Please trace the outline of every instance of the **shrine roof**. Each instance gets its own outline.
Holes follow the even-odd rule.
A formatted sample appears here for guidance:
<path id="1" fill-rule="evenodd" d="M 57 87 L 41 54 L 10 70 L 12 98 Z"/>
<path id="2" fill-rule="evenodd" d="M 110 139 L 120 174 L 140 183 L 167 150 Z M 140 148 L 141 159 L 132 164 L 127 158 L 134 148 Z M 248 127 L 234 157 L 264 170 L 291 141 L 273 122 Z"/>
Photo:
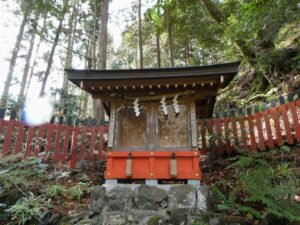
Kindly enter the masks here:
<path id="1" fill-rule="evenodd" d="M 78 86 L 79 81 L 113 81 L 111 82 L 125 81 L 129 82 L 134 81 L 140 80 L 140 81 L 152 79 L 164 81 L 174 78 L 176 79 L 183 78 L 187 79 L 190 78 L 192 79 L 199 78 L 205 79 L 206 76 L 209 80 L 211 76 L 219 76 L 224 75 L 226 76 L 222 85 L 224 88 L 232 80 L 234 76 L 238 71 L 238 67 L 241 62 L 233 62 L 229 63 L 219 64 L 200 66 L 182 67 L 174 68 L 155 68 L 133 69 L 102 70 L 85 70 L 69 69 L 65 69 L 68 74 L 68 79 L 74 83 Z"/>

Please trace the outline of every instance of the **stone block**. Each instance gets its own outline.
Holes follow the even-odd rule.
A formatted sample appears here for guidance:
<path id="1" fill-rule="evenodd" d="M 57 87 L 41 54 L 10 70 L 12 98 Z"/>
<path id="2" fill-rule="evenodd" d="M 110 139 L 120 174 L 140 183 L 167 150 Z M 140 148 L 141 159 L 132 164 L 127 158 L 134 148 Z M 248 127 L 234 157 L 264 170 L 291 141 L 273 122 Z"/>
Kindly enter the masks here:
<path id="1" fill-rule="evenodd" d="M 138 189 L 136 195 L 135 193 L 134 202 L 135 204 L 138 209 L 153 210 L 158 210 L 162 208 L 166 208 L 168 205 L 168 196 L 166 191 L 162 189 L 158 188 L 154 186 L 145 185 L 141 185 Z"/>
<path id="2" fill-rule="evenodd" d="M 197 199 L 197 203 L 196 207 L 200 210 L 202 211 L 206 211 L 210 209 L 210 202 L 209 204 L 210 196 L 210 191 L 208 187 L 206 186 L 197 186 L 195 187 L 196 191 Z"/>
<path id="3" fill-rule="evenodd" d="M 94 187 L 91 193 L 91 202 L 90 209 L 95 212 L 97 213 L 101 213 L 101 212 L 104 207 L 106 202 L 105 199 L 105 195 L 106 191 L 104 187 L 102 186 L 98 186 Z"/>
<path id="4" fill-rule="evenodd" d="M 169 199 L 169 208 L 195 208 L 196 206 L 196 191 L 194 186 L 186 184 L 178 184 L 180 185 L 175 185 L 171 187 L 168 193 Z"/>
<path id="5" fill-rule="evenodd" d="M 132 207 L 133 199 L 133 193 L 132 189 L 124 187 L 116 187 L 106 192 L 106 203 L 108 206 L 110 210 L 117 211 L 121 211 L 130 209 Z"/>
<path id="6" fill-rule="evenodd" d="M 176 225 L 180 225 L 184 224 L 183 225 L 187 224 L 188 220 L 187 215 L 187 209 L 182 208 L 179 208 L 171 210 L 168 212 L 170 213 L 169 224 Z"/>

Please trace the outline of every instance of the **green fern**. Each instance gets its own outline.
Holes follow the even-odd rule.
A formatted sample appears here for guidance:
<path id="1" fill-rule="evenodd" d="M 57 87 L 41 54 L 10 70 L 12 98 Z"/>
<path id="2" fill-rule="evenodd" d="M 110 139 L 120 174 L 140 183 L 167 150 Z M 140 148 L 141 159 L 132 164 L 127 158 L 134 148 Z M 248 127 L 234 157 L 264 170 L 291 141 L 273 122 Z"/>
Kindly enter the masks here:
<path id="1" fill-rule="evenodd" d="M 248 156 L 235 157 L 235 162 L 231 164 L 230 168 L 235 170 L 235 177 L 237 178 L 233 184 L 227 198 L 218 188 L 214 187 L 213 190 L 218 196 L 219 203 L 218 210 L 230 211 L 235 214 L 247 216 L 250 219 L 262 218 L 269 213 L 275 214 L 280 217 L 286 218 L 291 221 L 300 221 L 300 205 L 295 202 L 293 198 L 297 192 L 297 186 L 299 185 L 299 181 L 290 169 L 291 165 L 285 162 L 280 162 L 274 161 L 272 153 L 270 156 L 265 153 Z M 217 184 L 224 189 L 224 181 Z"/>
<path id="2" fill-rule="evenodd" d="M 66 187 L 65 187 L 61 185 L 48 185 L 44 191 L 43 191 L 47 197 L 53 198 L 54 199 L 58 199 L 62 197 L 67 199 L 68 198 L 67 191 Z"/>

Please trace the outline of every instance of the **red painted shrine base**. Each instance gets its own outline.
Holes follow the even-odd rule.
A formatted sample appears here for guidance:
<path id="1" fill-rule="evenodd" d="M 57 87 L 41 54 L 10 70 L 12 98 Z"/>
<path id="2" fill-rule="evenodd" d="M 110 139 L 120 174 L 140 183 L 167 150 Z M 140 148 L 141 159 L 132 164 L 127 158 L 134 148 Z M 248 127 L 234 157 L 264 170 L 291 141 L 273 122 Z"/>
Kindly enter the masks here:
<path id="1" fill-rule="evenodd" d="M 170 161 L 173 151 L 151 151 L 135 152 L 131 152 L 132 156 L 132 176 L 129 177 L 125 175 L 126 167 L 126 161 L 128 158 L 129 152 L 106 152 L 107 162 L 107 167 L 105 173 L 105 178 L 108 179 L 198 179 L 202 179 L 202 174 L 199 167 L 199 158 L 200 154 L 199 151 L 174 151 L 176 156 L 178 173 L 178 177 L 170 177 Z"/>

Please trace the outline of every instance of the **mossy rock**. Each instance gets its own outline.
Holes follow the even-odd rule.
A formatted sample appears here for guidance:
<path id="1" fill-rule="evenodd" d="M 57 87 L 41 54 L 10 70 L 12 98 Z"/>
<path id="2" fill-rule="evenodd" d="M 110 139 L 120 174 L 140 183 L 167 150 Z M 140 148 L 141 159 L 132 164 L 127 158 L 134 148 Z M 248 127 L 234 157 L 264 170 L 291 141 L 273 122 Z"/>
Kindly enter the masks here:
<path id="1" fill-rule="evenodd" d="M 68 216 L 63 216 L 60 221 L 58 225 L 71 225 L 69 222 L 71 218 L 72 220 L 72 217 Z"/>
<path id="2" fill-rule="evenodd" d="M 163 222 L 164 218 L 165 217 L 161 216 L 157 215 L 159 216 L 154 216 L 149 219 L 147 224 L 150 225 L 157 225 L 161 224 L 160 221 L 162 220 Z"/>
<path id="3" fill-rule="evenodd" d="M 80 221 L 76 223 L 79 225 L 89 225 L 93 223 L 94 221 L 95 220 L 87 219 L 82 219 L 84 220 L 80 220 Z"/>
<path id="4" fill-rule="evenodd" d="M 200 219 L 195 221 L 193 224 L 197 225 L 201 225 L 210 224 L 210 221 L 214 219 L 217 219 L 218 221 L 218 225 L 226 225 L 235 224 L 246 225 L 251 224 L 243 218 L 238 216 L 228 216 L 227 214 L 211 212 L 203 212 L 205 213 L 201 214 Z"/>
<path id="5" fill-rule="evenodd" d="M 187 224 L 188 218 L 187 220 L 187 215 L 188 209 L 181 208 L 177 208 L 177 209 L 170 210 L 169 212 L 170 214 L 169 223 L 174 225 L 178 225 L 183 224 L 181 223 Z"/>
<path id="6" fill-rule="evenodd" d="M 208 223 L 202 220 L 197 220 L 193 222 L 192 225 L 210 225 Z"/>

